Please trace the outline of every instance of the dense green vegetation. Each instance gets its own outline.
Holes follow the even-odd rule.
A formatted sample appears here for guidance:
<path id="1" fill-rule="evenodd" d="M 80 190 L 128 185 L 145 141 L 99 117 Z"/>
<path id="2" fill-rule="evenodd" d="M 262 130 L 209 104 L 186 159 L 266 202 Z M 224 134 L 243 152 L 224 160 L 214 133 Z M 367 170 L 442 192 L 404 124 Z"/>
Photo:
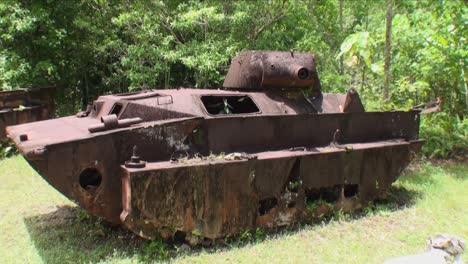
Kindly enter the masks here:
<path id="1" fill-rule="evenodd" d="M 227 245 L 208 248 L 196 248 L 189 250 L 179 243 L 171 244 L 158 241 L 143 241 L 125 229 L 109 227 L 101 218 L 92 216 L 75 205 L 46 183 L 27 163 L 20 155 L 0 161 L 1 182 L 0 187 L 0 252 L 2 263 L 141 263 L 165 260 L 181 263 L 363 263 L 381 263 L 387 258 L 424 252 L 426 248 L 426 239 L 440 232 L 455 234 L 466 239 L 468 235 L 468 197 L 466 193 L 468 186 L 468 164 L 452 164 L 434 165 L 424 162 L 414 163 L 391 188 L 389 196 L 353 215 L 337 213 L 331 218 L 315 224 L 303 225 L 298 228 L 270 234 L 258 230 L 227 241 Z M 468 254 L 462 256 L 467 260 Z"/>
<path id="2" fill-rule="evenodd" d="M 150 88 L 187 86 L 216 88 L 221 86 L 230 58 L 244 50 L 251 49 L 304 51 L 316 53 L 323 89 L 328 92 L 344 92 L 351 86 L 358 90 L 369 109 L 406 109 L 437 97 L 443 98 L 443 112 L 423 119 L 422 135 L 430 140 L 424 152 L 429 156 L 444 157 L 465 153 L 468 146 L 468 87 L 467 68 L 468 8 L 464 0 L 412 1 L 399 0 L 373 1 L 318 0 L 244 1 L 138 1 L 116 0 L 63 1 L 53 0 L 5 0 L 0 3 L 0 90 L 22 87 L 59 86 L 59 115 L 76 111 L 100 94 Z M 385 18 L 393 16 L 390 32 Z M 392 37 L 386 41 L 389 31 Z"/>

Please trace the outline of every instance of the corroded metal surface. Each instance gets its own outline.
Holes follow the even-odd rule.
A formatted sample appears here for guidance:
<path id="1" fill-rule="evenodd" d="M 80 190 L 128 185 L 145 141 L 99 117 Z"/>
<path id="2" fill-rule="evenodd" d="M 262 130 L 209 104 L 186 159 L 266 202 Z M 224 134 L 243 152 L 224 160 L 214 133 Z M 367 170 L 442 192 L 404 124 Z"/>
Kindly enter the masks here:
<path id="1" fill-rule="evenodd" d="M 148 163 L 144 169 L 121 168 L 124 172 L 123 187 L 124 198 L 121 219 L 131 230 L 147 238 L 156 238 L 162 230 L 170 230 L 174 234 L 179 231 L 199 233 L 208 238 L 213 239 L 237 234 L 245 230 L 252 230 L 258 227 L 269 228 L 286 225 L 303 220 L 307 215 L 305 202 L 309 199 L 314 200 L 316 195 L 320 194 L 321 189 L 327 188 L 338 191 L 329 195 L 335 195 L 338 201 L 341 188 L 346 190 L 346 199 L 359 193 L 361 201 L 369 201 L 387 189 L 409 162 L 412 145 L 418 143 L 409 143 L 403 140 L 394 140 L 375 143 L 351 144 L 340 147 L 308 148 L 300 152 L 285 150 L 255 153 L 256 159 L 227 161 L 222 158 L 211 160 Z M 351 186 L 359 186 L 359 190 L 353 190 Z M 353 151 L 346 151 L 346 147 L 352 147 Z M 290 187 L 295 184 L 299 186 Z"/>
<path id="2" fill-rule="evenodd" d="M 316 68 L 314 55 L 309 53 L 287 52 L 246 51 L 234 58 L 231 64 L 223 86 L 228 88 L 247 89 L 272 89 L 301 88 L 312 89 L 313 92 L 320 92 L 321 88 Z"/>
<path id="3" fill-rule="evenodd" d="M 202 238 L 211 240 L 258 228 L 273 228 L 303 221 L 310 216 L 306 204 L 320 200 L 333 201 L 338 208 L 347 208 L 353 203 L 365 203 L 384 193 L 412 159 L 424 142 L 418 139 L 420 111 L 366 112 L 356 91 L 351 90 L 346 94 L 328 94 L 321 91 L 312 55 L 286 52 L 246 52 L 234 60 L 225 83 L 229 89 L 210 90 L 194 89 L 151 90 L 125 94 L 101 96 L 85 111 L 74 116 L 9 127 L 8 133 L 30 164 L 54 187 L 84 208 L 113 222 L 122 224 L 140 236 L 151 239 L 159 236 L 167 239 L 183 236 L 194 243 Z M 306 88 L 311 88 L 311 96 L 304 96 L 301 91 Z"/>
<path id="4" fill-rule="evenodd" d="M 10 91 L 0 91 L 0 142 L 6 140 L 6 136 L 5 127 L 18 124 L 26 123 L 48 119 L 52 117 L 55 111 L 53 96 L 54 90 L 53 88 L 39 88 L 37 89 L 22 89 Z"/>

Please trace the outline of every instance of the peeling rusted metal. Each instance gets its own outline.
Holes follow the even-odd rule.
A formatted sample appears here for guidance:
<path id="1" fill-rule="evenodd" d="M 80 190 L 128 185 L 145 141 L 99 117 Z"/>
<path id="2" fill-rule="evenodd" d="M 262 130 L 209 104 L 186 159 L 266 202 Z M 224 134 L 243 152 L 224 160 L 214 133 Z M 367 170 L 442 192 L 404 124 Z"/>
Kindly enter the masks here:
<path id="1" fill-rule="evenodd" d="M 302 222 L 312 215 L 319 215 L 333 208 L 321 205 L 311 212 L 306 204 L 324 200 L 334 204 L 335 209 L 351 210 L 385 193 L 419 150 L 424 141 L 418 139 L 420 111 L 366 112 L 356 91 L 352 89 L 346 94 L 322 94 L 313 55 L 287 52 L 244 52 L 233 61 L 225 83 L 229 89 L 210 90 L 198 89 L 150 90 L 127 94 L 101 96 L 86 111 L 74 116 L 9 127 L 8 133 L 30 164 L 54 187 L 84 208 L 115 223 L 120 223 L 140 236 L 149 239 L 183 237 L 191 244 L 203 243 L 257 228 L 271 228 Z M 311 97 L 302 96 L 301 89 L 311 88 Z M 28 140 L 20 141 L 19 135 L 28 134 Z M 126 120 L 139 120 L 128 124 Z"/>
<path id="2" fill-rule="evenodd" d="M 321 88 L 316 68 L 314 55 L 309 53 L 285 52 L 245 51 L 235 58 L 233 60 L 223 85 L 224 87 L 240 89 L 277 89 L 300 88 L 310 88 L 315 92 L 320 92 Z"/>

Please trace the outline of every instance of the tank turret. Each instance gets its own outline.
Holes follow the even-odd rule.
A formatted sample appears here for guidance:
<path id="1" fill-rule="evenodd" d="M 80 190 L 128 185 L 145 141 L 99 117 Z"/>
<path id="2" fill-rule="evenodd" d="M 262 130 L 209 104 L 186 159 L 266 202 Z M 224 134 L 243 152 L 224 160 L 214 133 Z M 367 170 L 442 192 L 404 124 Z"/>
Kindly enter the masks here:
<path id="1" fill-rule="evenodd" d="M 234 89 L 251 89 L 256 90 L 279 89 L 306 89 L 310 88 L 314 92 L 319 93 L 321 89 L 319 78 L 316 69 L 314 54 L 306 53 L 271 51 L 245 51 L 232 60 L 230 67 L 223 85 L 224 87 Z"/>

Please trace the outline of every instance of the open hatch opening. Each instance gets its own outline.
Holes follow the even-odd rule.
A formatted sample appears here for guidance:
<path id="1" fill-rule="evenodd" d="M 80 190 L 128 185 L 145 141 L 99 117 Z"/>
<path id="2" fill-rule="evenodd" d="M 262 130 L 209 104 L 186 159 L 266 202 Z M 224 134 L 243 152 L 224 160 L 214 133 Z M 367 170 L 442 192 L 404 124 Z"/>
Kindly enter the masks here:
<path id="1" fill-rule="evenodd" d="M 201 100 L 206 109 L 209 114 L 214 115 L 240 114 L 256 113 L 260 111 L 259 109 L 253 101 L 249 96 L 227 96 L 211 95 L 209 96 L 201 96 Z"/>
<path id="2" fill-rule="evenodd" d="M 116 114 L 114 115 L 119 116 L 120 113 L 123 107 L 123 105 L 119 103 L 115 103 L 112 108 L 109 114 L 109 115 Z"/>

